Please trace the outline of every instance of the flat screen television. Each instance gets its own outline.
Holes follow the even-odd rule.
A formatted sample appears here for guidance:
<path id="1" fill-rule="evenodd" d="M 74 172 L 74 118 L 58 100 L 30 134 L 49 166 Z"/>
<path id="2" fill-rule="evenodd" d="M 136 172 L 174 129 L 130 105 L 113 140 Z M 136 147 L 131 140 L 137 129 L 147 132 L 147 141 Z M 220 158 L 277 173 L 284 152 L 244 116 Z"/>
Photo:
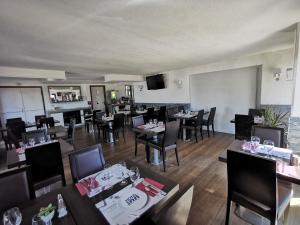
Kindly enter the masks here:
<path id="1" fill-rule="evenodd" d="M 156 74 L 158 75 L 148 76 L 146 77 L 147 89 L 150 90 L 164 89 L 165 87 L 164 78 L 163 74 Z"/>

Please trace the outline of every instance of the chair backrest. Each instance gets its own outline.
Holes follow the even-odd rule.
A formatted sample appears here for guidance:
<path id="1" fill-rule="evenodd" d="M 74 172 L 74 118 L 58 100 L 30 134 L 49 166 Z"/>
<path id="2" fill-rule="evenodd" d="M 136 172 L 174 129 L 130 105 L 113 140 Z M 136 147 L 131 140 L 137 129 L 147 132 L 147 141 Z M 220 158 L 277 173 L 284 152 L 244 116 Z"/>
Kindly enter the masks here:
<path id="1" fill-rule="evenodd" d="M 277 147 L 284 147 L 284 128 L 267 127 L 257 126 L 252 126 L 252 130 L 251 135 L 253 136 L 257 136 L 261 139 L 260 140 L 262 144 L 264 140 L 270 140 L 274 141 L 274 145 Z"/>
<path id="2" fill-rule="evenodd" d="M 198 110 L 198 113 L 196 121 L 197 126 L 201 126 L 202 124 L 204 114 L 204 110 L 200 110 L 199 112 Z"/>
<path id="3" fill-rule="evenodd" d="M 25 122 L 21 120 L 22 121 L 16 121 L 7 123 L 7 127 L 9 132 L 8 131 L 8 135 L 10 139 L 21 140 L 22 138 L 22 133 L 26 132 L 26 129 Z"/>
<path id="4" fill-rule="evenodd" d="M 20 168 L 11 170 L 3 171 L 5 172 L 0 173 L 0 215 L 6 210 L 16 206 L 21 203 L 28 200 L 35 198 L 35 194 L 33 188 L 31 173 L 29 166 L 25 166 Z"/>
<path id="5" fill-rule="evenodd" d="M 166 121 L 166 106 L 161 106 L 159 110 L 158 119 L 160 121 Z"/>
<path id="6" fill-rule="evenodd" d="M 181 190 L 165 204 L 158 214 L 153 217 L 153 221 L 155 221 L 155 224 L 162 225 L 186 225 L 191 207 L 193 196 L 194 185 L 188 185 L 188 186 Z"/>
<path id="7" fill-rule="evenodd" d="M 178 106 L 178 110 L 179 112 L 184 111 L 185 111 L 185 107 L 181 105 L 182 106 Z"/>
<path id="8" fill-rule="evenodd" d="M 99 111 L 95 113 L 95 117 L 94 118 L 98 120 L 102 120 L 102 117 L 105 116 L 106 113 L 101 111 Z"/>
<path id="9" fill-rule="evenodd" d="M 25 152 L 26 160 L 26 164 L 31 166 L 32 175 L 34 183 L 40 182 L 48 179 L 55 176 L 60 175 L 64 184 L 65 184 L 65 180 L 64 171 L 61 153 L 60 142 L 53 142 L 42 145 L 38 145 L 30 148 L 26 148 Z"/>
<path id="10" fill-rule="evenodd" d="M 216 111 L 216 107 L 212 107 L 210 110 L 209 117 L 208 116 L 208 121 L 213 122 L 214 120 L 215 115 Z"/>
<path id="11" fill-rule="evenodd" d="M 249 108 L 248 115 L 251 116 L 255 117 L 256 116 L 260 116 L 261 117 L 264 113 L 265 110 L 263 109 L 257 109 Z"/>
<path id="12" fill-rule="evenodd" d="M 147 105 L 143 104 L 142 106 L 141 104 L 141 107 L 143 110 L 147 109 Z"/>
<path id="13" fill-rule="evenodd" d="M 171 107 L 173 108 L 168 108 L 167 111 L 167 117 L 168 121 L 177 120 L 172 116 L 177 113 L 178 113 L 178 107 Z"/>
<path id="14" fill-rule="evenodd" d="M 154 107 L 151 107 L 147 109 L 147 115 L 148 119 L 149 119 L 153 118 L 154 114 Z"/>
<path id="15" fill-rule="evenodd" d="M 73 181 L 75 183 L 79 180 L 83 178 L 99 171 L 103 169 L 105 162 L 102 150 L 102 146 L 99 144 L 97 144 L 75 152 L 70 154 L 69 157 L 70 164 Z"/>
<path id="16" fill-rule="evenodd" d="M 178 133 L 179 133 L 180 121 L 178 120 L 179 121 L 175 121 L 167 122 L 165 125 L 165 132 L 163 142 L 164 146 L 167 146 L 172 145 L 177 143 Z"/>
<path id="17" fill-rule="evenodd" d="M 75 135 L 75 128 L 76 120 L 74 117 L 72 120 L 71 118 L 68 128 L 68 133 L 67 131 L 68 135 L 68 139 L 69 138 L 73 139 L 71 140 L 74 141 Z"/>
<path id="18" fill-rule="evenodd" d="M 138 116 L 132 117 L 132 127 L 135 128 L 141 125 L 144 125 L 145 124 L 144 119 L 142 115 Z"/>
<path id="19" fill-rule="evenodd" d="M 125 116 L 124 114 L 120 113 L 121 114 L 116 114 L 114 115 L 113 128 L 115 129 L 124 128 Z"/>
<path id="20" fill-rule="evenodd" d="M 20 117 L 16 117 L 18 118 L 11 118 L 6 120 L 7 125 L 8 124 L 12 122 L 15 122 L 22 121 L 22 118 Z"/>
<path id="21" fill-rule="evenodd" d="M 44 124 L 49 128 L 50 127 L 54 127 L 55 125 L 54 118 L 52 117 L 44 117 L 46 118 L 41 118 L 40 121 L 41 128 Z"/>
<path id="22" fill-rule="evenodd" d="M 84 109 L 83 112 L 84 115 L 88 114 L 92 114 L 92 110 L 90 109 Z"/>
<path id="23" fill-rule="evenodd" d="M 263 208 L 269 208 L 271 212 L 272 210 L 276 210 L 277 204 L 277 190 L 276 167 L 276 161 L 271 159 L 261 157 L 252 155 L 242 152 L 227 150 L 227 161 L 228 193 L 228 197 L 234 201 L 238 199 L 246 200 L 251 203 L 258 203 L 263 205 Z"/>
<path id="24" fill-rule="evenodd" d="M 45 116 L 47 115 L 36 115 L 35 117 L 35 121 L 37 129 L 42 128 L 42 125 L 40 120 L 47 117 Z"/>
<path id="25" fill-rule="evenodd" d="M 249 140 L 251 136 L 251 131 L 252 127 L 254 124 L 254 119 L 252 116 L 246 115 L 242 115 L 236 114 L 235 117 L 235 139 L 244 140 Z"/>
<path id="26" fill-rule="evenodd" d="M 29 131 L 22 134 L 22 139 L 23 143 L 27 144 L 27 142 L 28 144 L 30 139 L 34 139 L 35 141 L 35 143 L 40 143 L 40 138 L 43 137 L 44 137 L 44 140 L 47 141 L 47 135 L 46 130 L 32 130 L 34 131 Z"/>

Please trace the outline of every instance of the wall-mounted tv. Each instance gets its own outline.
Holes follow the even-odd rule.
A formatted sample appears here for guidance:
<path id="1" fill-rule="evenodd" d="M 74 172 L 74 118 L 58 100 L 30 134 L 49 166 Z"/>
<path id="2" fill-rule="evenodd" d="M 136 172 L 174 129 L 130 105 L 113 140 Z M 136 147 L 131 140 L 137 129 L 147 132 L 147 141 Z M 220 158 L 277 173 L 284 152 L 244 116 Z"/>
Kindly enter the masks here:
<path id="1" fill-rule="evenodd" d="M 164 78 L 163 74 L 156 74 L 158 75 L 148 76 L 146 77 L 147 89 L 150 90 L 164 89 L 165 87 Z"/>

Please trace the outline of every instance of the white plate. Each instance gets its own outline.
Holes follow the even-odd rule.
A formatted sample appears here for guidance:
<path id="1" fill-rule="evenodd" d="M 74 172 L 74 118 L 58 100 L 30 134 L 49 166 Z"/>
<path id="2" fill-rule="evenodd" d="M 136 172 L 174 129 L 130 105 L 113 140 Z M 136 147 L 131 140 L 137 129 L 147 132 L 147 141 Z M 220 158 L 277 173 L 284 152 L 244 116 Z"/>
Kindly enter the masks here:
<path id="1" fill-rule="evenodd" d="M 131 211 L 136 211 L 141 209 L 144 208 L 147 204 L 149 200 L 149 196 L 145 193 L 135 188 L 130 188 L 127 192 L 120 197 L 120 204 L 122 207 L 127 209 Z"/>

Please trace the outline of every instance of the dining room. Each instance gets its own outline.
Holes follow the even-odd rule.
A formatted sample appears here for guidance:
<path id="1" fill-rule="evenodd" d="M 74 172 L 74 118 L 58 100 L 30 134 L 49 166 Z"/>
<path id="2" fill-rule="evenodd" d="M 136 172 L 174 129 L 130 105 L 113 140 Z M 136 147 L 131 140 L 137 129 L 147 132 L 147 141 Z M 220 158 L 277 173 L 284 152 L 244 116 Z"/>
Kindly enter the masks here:
<path id="1" fill-rule="evenodd" d="M 300 42 L 300 3 L 296 0 L 280 2 L 275 0 L 242 2 L 232 1 L 135 1 L 57 1 L 41 2 L 34 0 L 19 2 L 5 0 L 0 2 L 0 221 L 5 225 L 54 225 L 58 224 L 75 225 L 118 225 L 122 224 L 199 225 L 217 224 L 234 225 L 295 225 L 300 223 Z"/>

